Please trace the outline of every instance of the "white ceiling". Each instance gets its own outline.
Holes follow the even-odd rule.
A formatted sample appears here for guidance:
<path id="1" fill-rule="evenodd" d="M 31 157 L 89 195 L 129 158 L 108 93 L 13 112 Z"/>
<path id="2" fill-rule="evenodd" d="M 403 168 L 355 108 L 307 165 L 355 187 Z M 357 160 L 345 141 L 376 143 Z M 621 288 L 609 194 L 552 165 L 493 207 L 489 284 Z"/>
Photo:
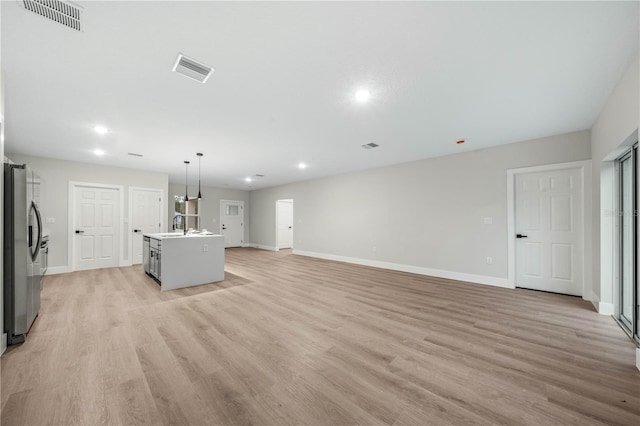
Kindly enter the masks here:
<path id="1" fill-rule="evenodd" d="M 72 30 L 22 9 L 17 1 L 2 1 L 2 63 L 6 93 L 6 152 L 166 172 L 172 182 L 184 182 L 184 160 L 191 160 L 190 181 L 197 179 L 197 152 L 203 152 L 202 176 L 204 185 L 249 189 L 243 178 L 260 173 L 266 176 L 250 185 L 254 189 L 590 128 L 619 78 L 638 52 L 639 2 L 265 2 L 75 2 L 84 8 L 84 32 Z M 204 85 L 170 71 L 179 51 L 217 69 Z M 364 105 L 352 99 L 358 88 L 369 88 L 373 98 Z M 99 123 L 112 131 L 102 137 L 91 128 Z M 381 147 L 365 151 L 360 145 L 375 141 Z M 91 153 L 98 147 L 107 153 L 101 158 Z M 301 160 L 309 165 L 304 171 L 296 167 Z M 144 158 L 128 157 L 128 152 L 144 154 Z M 455 145 L 458 138 L 468 139 L 466 145 Z"/>

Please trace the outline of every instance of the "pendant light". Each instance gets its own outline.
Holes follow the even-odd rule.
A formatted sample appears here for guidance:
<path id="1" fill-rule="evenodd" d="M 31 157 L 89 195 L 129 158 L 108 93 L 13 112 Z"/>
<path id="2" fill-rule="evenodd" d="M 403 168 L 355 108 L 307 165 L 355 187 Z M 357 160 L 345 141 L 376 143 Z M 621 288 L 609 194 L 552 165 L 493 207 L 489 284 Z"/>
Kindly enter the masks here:
<path id="1" fill-rule="evenodd" d="M 196 154 L 198 157 L 199 162 L 198 177 L 198 184 L 199 186 L 198 199 L 202 199 L 201 190 L 201 159 L 203 155 L 202 153 L 198 153 Z"/>
<path id="2" fill-rule="evenodd" d="M 188 195 L 188 191 L 187 187 L 188 183 L 188 166 L 190 163 L 190 161 L 184 161 L 185 167 L 185 202 L 188 201 L 189 201 Z"/>

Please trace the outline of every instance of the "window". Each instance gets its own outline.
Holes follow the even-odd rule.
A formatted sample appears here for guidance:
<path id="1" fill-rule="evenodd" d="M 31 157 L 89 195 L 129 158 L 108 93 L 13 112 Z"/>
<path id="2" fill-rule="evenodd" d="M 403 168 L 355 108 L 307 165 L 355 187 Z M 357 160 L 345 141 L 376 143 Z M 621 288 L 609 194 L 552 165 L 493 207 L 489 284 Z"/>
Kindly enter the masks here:
<path id="1" fill-rule="evenodd" d="M 174 195 L 174 207 L 173 230 L 184 230 L 186 221 L 186 229 L 200 230 L 200 207 L 199 209 L 200 200 L 196 198 L 192 198 L 185 202 L 185 196 Z"/>

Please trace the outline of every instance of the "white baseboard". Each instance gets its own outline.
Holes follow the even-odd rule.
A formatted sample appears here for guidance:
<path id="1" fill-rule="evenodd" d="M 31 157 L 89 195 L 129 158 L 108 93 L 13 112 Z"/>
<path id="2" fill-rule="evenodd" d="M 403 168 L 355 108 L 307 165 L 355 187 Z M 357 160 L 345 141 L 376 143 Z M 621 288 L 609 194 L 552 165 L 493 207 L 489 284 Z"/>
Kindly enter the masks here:
<path id="1" fill-rule="evenodd" d="M 274 246 L 270 246 L 258 244 L 248 244 L 243 246 L 244 247 L 250 247 L 264 250 L 273 251 L 277 251 L 277 248 Z"/>
<path id="2" fill-rule="evenodd" d="M 1 355 L 5 352 L 7 345 L 7 334 L 5 333 L 3 333 L 1 337 L 0 344 L 0 355 Z"/>
<path id="3" fill-rule="evenodd" d="M 606 303 L 600 302 L 600 299 L 596 293 L 592 291 L 591 296 L 591 301 L 598 313 L 602 315 L 614 315 L 614 305 L 611 303 Z"/>
<path id="4" fill-rule="evenodd" d="M 640 348 L 636 348 L 636 366 L 640 371 Z"/>
<path id="5" fill-rule="evenodd" d="M 70 267 L 68 266 L 58 266 L 56 267 L 48 267 L 47 270 L 46 275 L 52 275 L 65 273 L 72 272 Z"/>
<path id="6" fill-rule="evenodd" d="M 514 288 L 507 278 L 503 278 L 440 270 L 410 265 L 392 263 L 367 259 L 362 259 L 329 254 L 296 250 L 294 249 L 292 254 L 343 262 L 392 270 L 455 280 L 506 288 Z"/>

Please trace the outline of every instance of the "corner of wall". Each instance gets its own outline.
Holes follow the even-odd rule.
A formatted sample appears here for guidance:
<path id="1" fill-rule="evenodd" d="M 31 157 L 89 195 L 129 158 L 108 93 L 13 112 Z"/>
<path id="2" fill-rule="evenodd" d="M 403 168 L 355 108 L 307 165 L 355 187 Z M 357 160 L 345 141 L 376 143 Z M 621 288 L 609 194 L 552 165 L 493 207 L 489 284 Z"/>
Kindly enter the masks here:
<path id="1" fill-rule="evenodd" d="M 614 307 L 613 303 L 605 303 L 601 302 L 597 294 L 593 291 L 592 291 L 590 300 L 597 312 L 602 315 L 606 315 L 610 316 L 614 314 Z"/>

